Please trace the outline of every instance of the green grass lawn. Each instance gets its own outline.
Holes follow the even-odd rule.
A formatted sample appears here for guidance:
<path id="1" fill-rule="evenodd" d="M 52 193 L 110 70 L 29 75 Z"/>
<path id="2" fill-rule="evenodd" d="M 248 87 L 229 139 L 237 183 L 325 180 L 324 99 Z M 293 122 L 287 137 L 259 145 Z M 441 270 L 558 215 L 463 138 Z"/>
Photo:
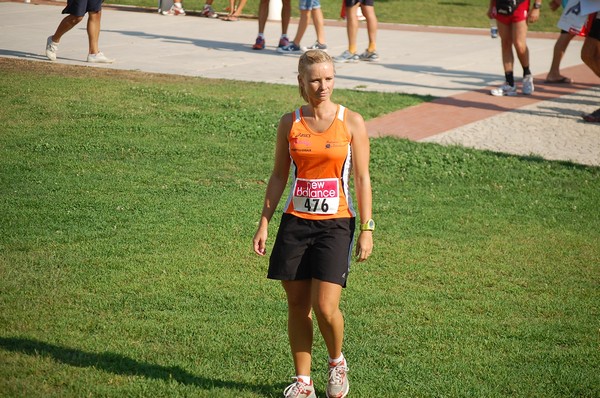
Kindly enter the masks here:
<path id="1" fill-rule="evenodd" d="M 376 0 L 374 5 L 379 22 L 410 24 L 433 26 L 442 26 L 488 28 L 489 24 L 486 13 L 489 2 L 480 0 L 465 0 L 459 1 L 437 0 Z M 560 11 L 552 12 L 545 1 L 539 21 L 529 26 L 532 31 L 558 32 L 556 24 L 560 16 Z M 323 12 L 326 19 L 339 20 L 342 0 L 322 0 L 321 3 Z M 157 8 L 158 0 L 107 0 L 106 4 L 130 5 L 153 8 Z M 248 0 L 242 14 L 250 16 L 257 16 L 259 0 Z M 197 1 L 183 0 L 183 4 L 186 9 L 192 11 L 198 11 L 202 9 L 204 1 Z M 230 2 L 225 0 L 215 0 L 213 6 L 217 12 L 225 12 Z M 299 17 L 297 0 L 292 0 L 292 12 L 294 17 Z M 295 28 L 291 28 L 294 33 Z"/>
<path id="2" fill-rule="evenodd" d="M 301 103 L 296 87 L 168 76 L 0 59 L 0 397 L 278 397 L 293 375 L 286 334 L 286 305 L 280 284 L 265 279 L 267 260 L 252 254 L 251 244 L 271 168 L 277 118 Z M 345 353 L 349 360 L 352 397 L 599 397 L 600 391 L 598 337 L 600 264 L 600 168 L 387 138 L 372 140 L 372 177 L 374 190 L 375 252 L 367 263 L 354 263 L 342 304 L 347 326 Z M 428 100 L 415 96 L 336 90 L 335 99 L 369 118 Z M 317 337 L 313 373 L 320 397 L 326 378 L 325 346 Z M 279 217 L 274 218 L 271 233 L 271 245 Z"/>

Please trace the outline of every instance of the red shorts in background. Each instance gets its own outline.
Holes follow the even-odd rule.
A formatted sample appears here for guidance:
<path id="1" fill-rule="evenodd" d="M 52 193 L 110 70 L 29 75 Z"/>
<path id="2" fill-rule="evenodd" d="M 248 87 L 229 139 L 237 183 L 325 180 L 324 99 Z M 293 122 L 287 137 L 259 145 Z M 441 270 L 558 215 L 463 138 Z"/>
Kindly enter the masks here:
<path id="1" fill-rule="evenodd" d="M 530 6 L 530 0 L 524 0 L 515 10 L 512 15 L 504 15 L 496 13 L 496 20 L 501 23 L 508 25 L 525 20 L 527 19 Z"/>

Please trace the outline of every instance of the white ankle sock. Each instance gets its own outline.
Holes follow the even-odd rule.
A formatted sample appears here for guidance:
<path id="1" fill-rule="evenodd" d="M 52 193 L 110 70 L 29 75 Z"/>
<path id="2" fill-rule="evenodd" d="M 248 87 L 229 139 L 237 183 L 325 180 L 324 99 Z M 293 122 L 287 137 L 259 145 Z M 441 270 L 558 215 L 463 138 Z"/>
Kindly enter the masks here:
<path id="1" fill-rule="evenodd" d="M 295 377 L 297 377 L 298 381 L 300 381 L 308 385 L 310 385 L 311 381 L 311 377 L 309 376 L 299 375 Z"/>
<path id="2" fill-rule="evenodd" d="M 339 363 L 344 360 L 344 357 L 343 352 L 340 356 L 340 357 L 334 359 L 330 358 L 329 359 L 329 363 Z"/>

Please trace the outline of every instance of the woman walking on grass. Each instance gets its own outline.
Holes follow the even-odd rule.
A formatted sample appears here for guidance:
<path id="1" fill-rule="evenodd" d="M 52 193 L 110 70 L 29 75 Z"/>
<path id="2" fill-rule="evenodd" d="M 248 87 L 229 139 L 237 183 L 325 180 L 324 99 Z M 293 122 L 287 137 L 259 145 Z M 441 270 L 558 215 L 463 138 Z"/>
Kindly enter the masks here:
<path id="1" fill-rule="evenodd" d="M 359 215 L 362 221 L 356 247 L 357 261 L 364 261 L 370 256 L 373 246 L 372 196 L 369 169 L 370 148 L 365 124 L 361 115 L 333 102 L 331 98 L 334 86 L 334 67 L 332 57 L 320 50 L 309 50 L 300 57 L 298 69 L 298 80 L 300 92 L 307 104 L 290 113 L 283 114 L 278 126 L 274 166 L 267 188 L 262 213 L 257 231 L 253 239 L 254 251 L 261 256 L 265 255 L 269 223 L 285 189 L 292 168 L 290 190 L 270 259 L 268 278 L 282 281 L 288 304 L 288 334 L 295 370 L 294 382 L 285 389 L 284 396 L 290 398 L 316 398 L 311 376 L 311 356 L 313 341 L 313 310 L 329 356 L 329 373 L 326 395 L 331 398 L 347 397 L 349 387 L 347 375 L 348 366 L 342 351 L 344 320 L 339 307 L 342 289 L 346 286 L 355 230 L 355 213 L 348 188 L 349 176 L 353 171 Z"/>

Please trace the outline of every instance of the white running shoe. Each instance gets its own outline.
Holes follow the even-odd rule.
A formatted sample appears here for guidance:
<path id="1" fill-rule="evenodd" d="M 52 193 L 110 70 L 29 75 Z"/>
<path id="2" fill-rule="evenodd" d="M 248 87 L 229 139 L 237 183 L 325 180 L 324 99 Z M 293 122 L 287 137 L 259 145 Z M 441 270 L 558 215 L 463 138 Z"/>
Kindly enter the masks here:
<path id="1" fill-rule="evenodd" d="M 515 86 L 510 86 L 507 81 L 503 85 L 497 88 L 490 91 L 490 94 L 494 96 L 516 96 L 517 94 L 517 90 Z"/>
<path id="2" fill-rule="evenodd" d="M 116 60 L 106 57 L 102 52 L 98 52 L 97 54 L 88 54 L 87 58 L 87 62 L 90 63 L 112 63 Z"/>
<path id="3" fill-rule="evenodd" d="M 347 396 L 349 391 L 349 382 L 347 376 L 348 369 L 347 364 L 345 358 L 343 360 L 337 363 L 329 363 L 329 374 L 326 395 L 329 398 L 343 398 Z"/>
<path id="4" fill-rule="evenodd" d="M 186 15 L 185 10 L 184 11 L 183 7 L 177 7 L 174 5 L 167 11 L 163 11 L 162 14 L 168 16 Z"/>
<path id="5" fill-rule="evenodd" d="M 53 36 L 49 36 L 47 39 L 46 50 L 45 52 L 47 57 L 50 61 L 56 61 L 56 54 L 58 47 L 58 43 L 53 42 L 52 39 Z"/>
<path id="6" fill-rule="evenodd" d="M 533 77 L 530 73 L 529 75 L 524 76 L 522 84 L 522 93 L 525 95 L 530 95 L 534 92 L 534 88 Z"/>
<path id="7" fill-rule="evenodd" d="M 317 398 L 312 381 L 309 385 L 296 378 L 294 378 L 296 381 L 288 386 L 284 391 L 284 398 Z"/>

